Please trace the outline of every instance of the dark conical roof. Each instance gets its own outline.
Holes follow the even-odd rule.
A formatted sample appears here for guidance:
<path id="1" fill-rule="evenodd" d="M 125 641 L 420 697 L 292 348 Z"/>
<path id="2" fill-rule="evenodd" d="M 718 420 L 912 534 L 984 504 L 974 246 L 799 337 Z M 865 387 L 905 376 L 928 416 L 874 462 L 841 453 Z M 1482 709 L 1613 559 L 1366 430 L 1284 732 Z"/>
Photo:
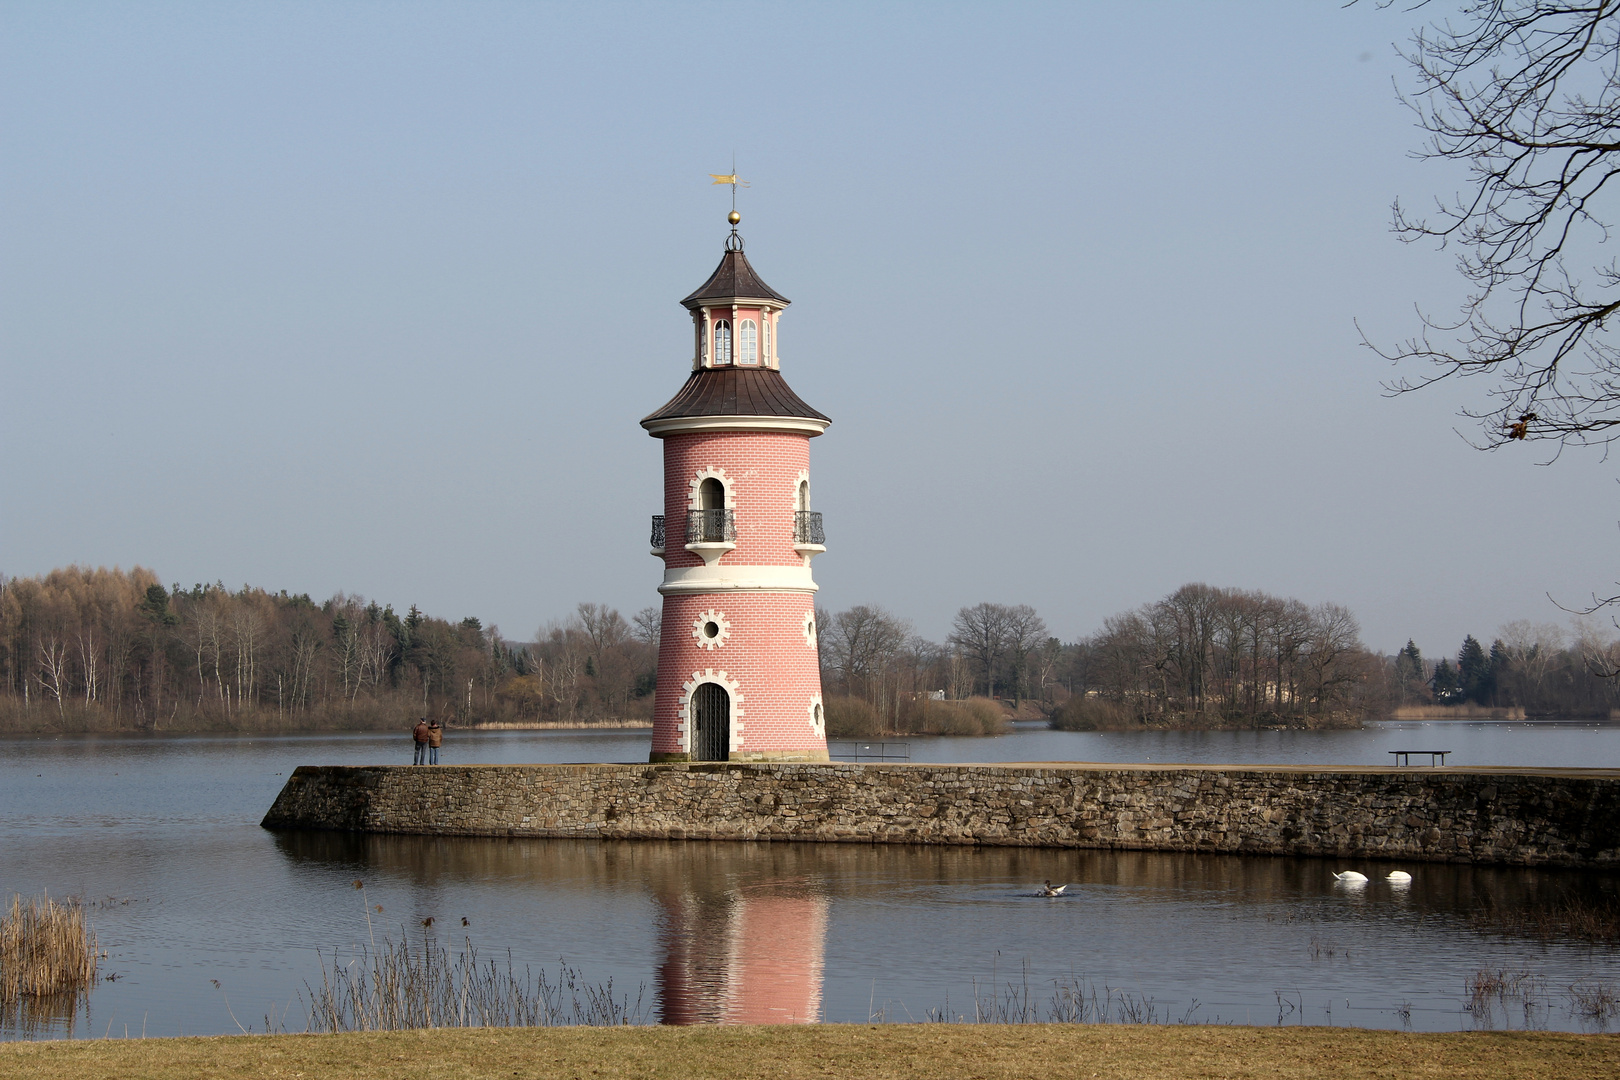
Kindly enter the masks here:
<path id="1" fill-rule="evenodd" d="M 728 367 L 695 370 L 677 395 L 661 408 L 644 419 L 643 424 L 676 418 L 733 416 L 799 418 L 830 423 L 830 419 L 804 402 L 787 384 L 779 372 L 768 368 Z"/>
<path id="2" fill-rule="evenodd" d="M 727 250 L 716 269 L 706 282 L 681 302 L 688 308 L 695 308 L 707 302 L 743 298 L 773 301 L 785 305 L 791 302 L 769 287 L 756 273 L 740 248 Z"/>

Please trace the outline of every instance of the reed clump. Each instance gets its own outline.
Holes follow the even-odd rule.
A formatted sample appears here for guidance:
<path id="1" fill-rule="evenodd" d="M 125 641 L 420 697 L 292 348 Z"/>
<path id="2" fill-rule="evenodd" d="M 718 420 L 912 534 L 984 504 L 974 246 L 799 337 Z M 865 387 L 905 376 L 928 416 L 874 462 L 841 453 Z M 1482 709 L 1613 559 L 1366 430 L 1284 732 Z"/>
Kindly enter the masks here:
<path id="1" fill-rule="evenodd" d="M 562 963 L 554 980 L 542 968 L 536 976 L 526 967 L 519 974 L 509 954 L 504 963 L 481 959 L 469 939 L 454 957 L 425 936 L 420 946 L 385 939 L 379 948 L 364 948 L 346 963 L 334 952 L 329 967 L 323 962 L 320 986 L 307 985 L 308 1031 L 322 1033 L 473 1027 L 614 1026 L 649 1022 L 640 991 L 634 1001 L 615 994 L 611 979 L 600 985 L 586 983 L 577 971 Z"/>
<path id="2" fill-rule="evenodd" d="M 60 902 L 47 897 L 24 899 L 14 894 L 9 911 L 0 912 L 0 1004 L 13 1005 L 25 999 L 84 993 L 95 983 L 101 953 L 95 932 L 87 923 L 82 905 L 72 900 Z"/>
<path id="3" fill-rule="evenodd" d="M 96 980 L 99 960 L 103 958 L 94 930 L 87 923 L 82 905 L 76 901 L 56 902 L 47 897 L 25 901 L 15 894 L 8 911 L 0 907 L 0 1029 L 27 1037 L 47 1031 L 72 1032 L 77 1015 L 87 1006 L 89 992 Z"/>
<path id="4" fill-rule="evenodd" d="M 1202 1004 L 1193 998 L 1179 1017 L 1171 1013 L 1166 1005 L 1147 995 L 1132 993 L 1107 985 L 1099 992 L 1094 982 L 1073 976 L 1052 979 L 1049 997 L 1034 987 L 1029 962 L 1024 961 L 1021 981 L 999 982 L 994 974 L 984 984 L 974 978 L 970 1011 L 953 1009 L 949 1000 L 941 1007 L 927 1009 L 923 1019 L 935 1023 L 1002 1025 L 1022 1025 L 1193 1024 Z M 874 1022 L 898 1022 L 905 1007 L 895 1008 L 887 1001 L 881 1007 L 873 1006 L 868 1019 Z M 918 1020 L 907 1012 L 905 1020 Z"/>
<path id="5" fill-rule="evenodd" d="M 1542 941 L 1576 940 L 1610 944 L 1620 943 L 1620 906 L 1611 900 L 1593 901 L 1577 897 L 1570 897 L 1557 904 L 1508 909 L 1492 907 L 1477 911 L 1470 918 L 1476 929 L 1504 936 L 1530 938 Z"/>

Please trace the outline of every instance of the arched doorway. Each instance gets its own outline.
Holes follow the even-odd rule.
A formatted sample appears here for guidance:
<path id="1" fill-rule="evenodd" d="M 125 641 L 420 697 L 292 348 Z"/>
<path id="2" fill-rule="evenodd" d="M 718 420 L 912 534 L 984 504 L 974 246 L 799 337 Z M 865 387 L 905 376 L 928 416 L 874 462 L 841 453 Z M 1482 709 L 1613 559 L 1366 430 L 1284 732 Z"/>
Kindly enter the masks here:
<path id="1" fill-rule="evenodd" d="M 706 682 L 698 685 L 693 692 L 689 709 L 692 726 L 692 759 L 700 761 L 725 761 L 729 759 L 730 745 L 730 695 L 724 687 L 716 683 Z"/>

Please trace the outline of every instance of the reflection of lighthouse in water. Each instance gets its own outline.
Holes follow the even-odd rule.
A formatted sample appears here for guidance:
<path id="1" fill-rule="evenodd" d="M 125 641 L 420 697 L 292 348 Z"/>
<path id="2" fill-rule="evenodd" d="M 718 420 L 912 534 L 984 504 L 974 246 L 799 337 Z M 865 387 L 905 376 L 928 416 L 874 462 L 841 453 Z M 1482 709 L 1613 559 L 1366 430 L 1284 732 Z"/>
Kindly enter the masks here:
<path id="1" fill-rule="evenodd" d="M 819 1019 L 829 901 L 824 895 L 765 893 L 756 888 L 733 892 L 700 894 L 688 889 L 658 892 L 661 911 L 659 935 L 665 959 L 659 969 L 657 998 L 662 1023 L 680 1025 L 707 1023 L 750 1024 L 818 1023 Z"/>

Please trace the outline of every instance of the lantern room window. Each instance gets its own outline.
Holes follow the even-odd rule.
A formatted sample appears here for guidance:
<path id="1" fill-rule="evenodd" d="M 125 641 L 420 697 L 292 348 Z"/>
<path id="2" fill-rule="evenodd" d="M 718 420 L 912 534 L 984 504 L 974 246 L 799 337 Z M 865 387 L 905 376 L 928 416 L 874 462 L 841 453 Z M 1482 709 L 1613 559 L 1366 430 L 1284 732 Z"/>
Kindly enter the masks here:
<path id="1" fill-rule="evenodd" d="M 740 320 L 738 338 L 739 363 L 751 365 L 758 363 L 757 346 L 757 326 L 754 320 L 750 319 Z"/>
<path id="2" fill-rule="evenodd" d="M 714 364 L 730 364 L 732 359 L 731 327 L 728 321 L 720 320 L 714 325 Z"/>
<path id="3" fill-rule="evenodd" d="M 772 360 L 772 325 L 773 321 L 768 312 L 763 318 L 763 340 L 762 361 L 769 366 Z"/>

